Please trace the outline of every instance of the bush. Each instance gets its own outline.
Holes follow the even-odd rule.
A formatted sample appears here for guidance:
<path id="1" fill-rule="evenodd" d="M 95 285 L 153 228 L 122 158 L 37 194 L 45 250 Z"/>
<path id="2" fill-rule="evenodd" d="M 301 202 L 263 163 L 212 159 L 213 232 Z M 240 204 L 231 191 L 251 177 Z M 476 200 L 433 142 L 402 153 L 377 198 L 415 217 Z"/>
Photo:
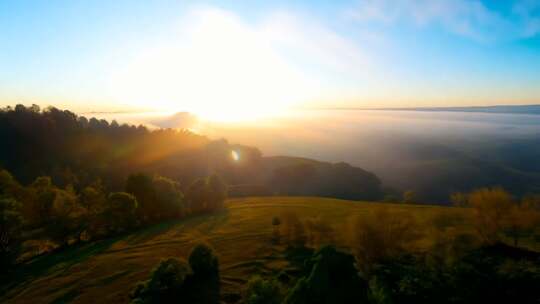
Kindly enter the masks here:
<path id="1" fill-rule="evenodd" d="M 188 188 L 186 192 L 186 200 L 192 213 L 198 213 L 212 211 L 222 209 L 225 200 L 227 196 L 227 187 L 220 177 L 214 174 L 206 179 L 199 179 L 193 182 Z"/>
<path id="2" fill-rule="evenodd" d="M 363 279 L 359 277 L 357 269 L 355 267 L 355 260 L 352 255 L 338 251 L 332 246 L 325 246 L 315 253 L 313 257 L 313 267 L 309 276 L 300 279 L 287 296 L 284 303 L 289 304 L 301 304 L 305 303 L 314 304 L 330 304 L 367 303 L 367 284 Z"/>
<path id="3" fill-rule="evenodd" d="M 468 200 L 475 212 L 475 222 L 476 228 L 479 234 L 487 244 L 493 244 L 500 241 L 500 236 L 504 229 L 506 217 L 510 212 L 514 203 L 510 194 L 501 188 L 482 188 L 471 193 Z"/>
<path id="4" fill-rule="evenodd" d="M 373 270 L 370 282 L 370 299 L 372 303 L 481 303 L 538 303 L 538 287 L 540 283 L 540 257 L 538 253 L 508 246 L 503 244 L 497 244 L 469 250 L 453 262 L 448 264 L 441 263 L 437 264 L 428 263 L 424 256 L 417 256 L 404 254 L 378 264 Z"/>
<path id="5" fill-rule="evenodd" d="M 297 215 L 293 212 L 286 212 L 281 215 L 282 223 L 281 225 L 282 233 L 281 233 L 289 246 L 300 247 L 305 246 L 307 240 L 304 225 L 300 220 Z"/>
<path id="6" fill-rule="evenodd" d="M 152 271 L 150 279 L 146 281 L 137 284 L 131 294 L 132 303 L 142 304 L 157 303 L 180 303 L 219 304 L 220 288 L 218 262 L 217 258 L 214 254 L 213 249 L 207 245 L 201 244 L 194 247 L 189 257 L 189 264 L 182 260 L 175 258 L 171 258 L 161 261 L 157 267 Z"/>
<path id="7" fill-rule="evenodd" d="M 278 304 L 282 303 L 283 297 L 282 290 L 280 285 L 278 281 L 274 279 L 266 280 L 259 276 L 255 276 L 248 281 L 244 299 L 245 304 Z"/>
<path id="8" fill-rule="evenodd" d="M 180 189 L 180 184 L 170 179 L 157 175 L 155 175 L 153 179 L 153 186 L 155 190 L 156 198 L 155 202 L 158 206 L 157 217 L 160 218 L 173 218 L 180 217 L 185 214 L 184 198 L 183 194 Z"/>
<path id="9" fill-rule="evenodd" d="M 184 298 L 187 303 L 214 304 L 219 304 L 220 290 L 219 262 L 217 257 L 214 252 L 213 248 L 206 244 L 197 244 L 192 250 L 188 259 L 193 273 L 188 280 L 189 292 Z"/>
<path id="10" fill-rule="evenodd" d="M 351 235 L 352 247 L 353 247 L 361 268 L 365 273 L 369 273 L 370 268 L 376 263 L 382 260 L 393 257 L 402 253 L 407 245 L 418 238 L 416 231 L 416 223 L 409 214 L 403 213 L 392 212 L 386 209 L 378 209 L 364 217 L 359 217 L 353 220 Z"/>
<path id="11" fill-rule="evenodd" d="M 189 256 L 189 263 L 194 273 L 198 275 L 209 274 L 215 274 L 219 272 L 219 264 L 218 259 L 214 252 L 213 248 L 206 244 L 202 243 L 195 246 L 192 250 Z"/>
<path id="12" fill-rule="evenodd" d="M 208 178 L 207 183 L 207 203 L 209 204 L 208 208 L 211 210 L 218 210 L 223 208 L 225 199 L 227 198 L 227 186 L 219 176 L 214 174 Z"/>
<path id="13" fill-rule="evenodd" d="M 126 231 L 136 226 L 137 222 L 136 210 L 138 209 L 138 200 L 132 195 L 125 192 L 114 192 L 109 195 L 107 208 L 104 212 L 105 224 L 109 233 L 113 232 L 116 233 Z"/>
<path id="14" fill-rule="evenodd" d="M 403 203 L 412 204 L 412 203 L 416 203 L 418 202 L 418 198 L 416 192 L 412 191 L 413 190 L 408 190 L 403 193 Z"/>
<path id="15" fill-rule="evenodd" d="M 56 193 L 47 223 L 45 226 L 46 233 L 52 240 L 62 246 L 67 246 L 70 240 L 74 238 L 79 239 L 80 234 L 85 228 L 84 222 L 85 224 L 86 209 L 81 206 L 77 196 L 72 189 L 64 190 L 56 189 Z"/>
<path id="16" fill-rule="evenodd" d="M 131 295 L 132 299 L 132 303 L 142 304 L 159 303 L 177 303 L 181 298 L 183 289 L 185 288 L 185 282 L 191 274 L 191 270 L 188 264 L 182 260 L 174 258 L 169 258 L 162 261 L 153 269 L 149 280 L 137 284 Z"/>
<path id="17" fill-rule="evenodd" d="M 207 209 L 206 183 L 204 179 L 197 179 L 190 185 L 186 191 L 186 196 L 185 196 L 188 206 L 190 212 L 195 214 L 205 212 Z"/>
<path id="18" fill-rule="evenodd" d="M 127 177 L 125 188 L 125 192 L 133 195 L 136 199 L 138 203 L 138 207 L 137 212 L 139 219 L 145 222 L 151 222 L 157 218 L 159 210 L 156 201 L 156 192 L 153 185 L 151 177 L 142 173 L 137 174 L 132 174 Z"/>
<path id="19" fill-rule="evenodd" d="M 464 207 L 468 206 L 468 196 L 465 194 L 461 192 L 456 192 L 451 194 L 450 199 L 451 203 L 455 206 L 460 207 Z"/>

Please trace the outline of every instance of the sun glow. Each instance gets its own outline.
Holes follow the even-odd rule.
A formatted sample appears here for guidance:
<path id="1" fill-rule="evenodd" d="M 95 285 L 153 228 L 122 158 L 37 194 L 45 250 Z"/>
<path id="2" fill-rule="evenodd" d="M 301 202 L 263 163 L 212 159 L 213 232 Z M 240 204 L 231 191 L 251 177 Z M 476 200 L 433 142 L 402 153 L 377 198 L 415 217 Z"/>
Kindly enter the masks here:
<path id="1" fill-rule="evenodd" d="M 233 150 L 231 152 L 231 156 L 234 161 L 238 162 L 240 159 L 240 155 L 237 151 Z"/>
<path id="2" fill-rule="evenodd" d="M 217 121 L 238 121 L 253 120 L 275 115 L 304 100 L 307 85 L 302 75 L 279 56 L 269 43 L 261 31 L 248 26 L 232 15 L 219 9 L 194 11 L 182 24 L 181 29 L 173 38 L 165 42 L 161 41 L 154 47 L 146 49 L 133 58 L 121 69 L 114 74 L 113 81 L 115 96 L 137 106 L 148 107 L 165 111 L 191 111 L 203 119 Z"/>

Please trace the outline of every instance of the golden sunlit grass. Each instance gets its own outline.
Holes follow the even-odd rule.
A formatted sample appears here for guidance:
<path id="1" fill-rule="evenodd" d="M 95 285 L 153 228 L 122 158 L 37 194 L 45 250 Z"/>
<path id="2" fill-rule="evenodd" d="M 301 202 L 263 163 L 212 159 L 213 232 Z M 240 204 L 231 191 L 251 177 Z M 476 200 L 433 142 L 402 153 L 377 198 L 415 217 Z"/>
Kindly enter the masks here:
<path id="1" fill-rule="evenodd" d="M 389 207 L 393 211 L 404 211 L 415 217 L 425 229 L 425 238 L 420 242 L 422 246 L 429 246 L 430 241 L 428 237 L 435 218 L 441 215 L 468 217 L 472 214 L 467 209 L 432 206 L 407 205 L 355 202 L 334 199 L 299 197 L 269 197 L 258 198 L 232 199 L 228 201 L 226 210 L 215 214 L 194 217 L 153 226 L 125 236 L 68 249 L 64 251 L 39 258 L 27 265 L 13 281 L 22 282 L 0 299 L 1 303 L 46 303 L 75 301 L 79 303 L 95 303 L 96 295 L 105 303 L 127 303 L 129 293 L 136 282 L 147 278 L 149 272 L 161 259 L 172 256 L 186 258 L 194 244 L 199 241 L 206 241 L 214 246 L 219 256 L 222 281 L 222 293 L 237 293 L 249 277 L 258 274 L 275 273 L 288 265 L 284 255 L 284 246 L 272 244 L 272 218 L 287 212 L 295 212 L 300 219 L 318 218 L 330 224 L 336 233 L 335 242 L 340 246 L 346 246 L 349 219 L 362 216 L 376 209 Z M 460 221 L 459 230 L 472 231 L 472 227 Z"/>

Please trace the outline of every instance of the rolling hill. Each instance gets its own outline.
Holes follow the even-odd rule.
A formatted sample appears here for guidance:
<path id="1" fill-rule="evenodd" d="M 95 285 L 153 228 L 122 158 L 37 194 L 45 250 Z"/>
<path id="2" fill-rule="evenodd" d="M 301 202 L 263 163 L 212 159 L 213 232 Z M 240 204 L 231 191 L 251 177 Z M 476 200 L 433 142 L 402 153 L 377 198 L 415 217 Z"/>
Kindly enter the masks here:
<path id="1" fill-rule="evenodd" d="M 302 197 L 235 198 L 228 200 L 226 209 L 218 213 L 163 223 L 123 236 L 70 248 L 63 251 L 35 258 L 23 265 L 12 279 L 12 284 L 0 292 L 0 303 L 94 303 L 98 294 L 102 303 L 127 303 L 129 293 L 136 282 L 147 279 L 150 271 L 161 259 L 173 256 L 186 258 L 195 243 L 201 241 L 209 242 L 215 249 L 219 257 L 222 286 L 222 298 L 224 302 L 234 303 L 247 279 L 254 274 L 268 275 L 278 273 L 283 269 L 294 272 L 294 266 L 287 260 L 285 246 L 272 243 L 272 218 L 289 211 L 296 213 L 300 219 L 319 218 L 331 224 L 335 232 L 335 243 L 340 247 L 347 247 L 348 219 L 366 214 L 379 208 L 389 208 L 393 211 L 409 213 L 428 228 L 439 215 L 453 215 L 463 219 L 471 215 L 467 209 L 420 205 L 403 205 L 348 201 L 322 198 Z M 423 229 L 424 237 L 417 243 L 420 250 L 430 245 L 429 229 Z M 455 229 L 473 231 L 466 221 L 460 221 Z"/>

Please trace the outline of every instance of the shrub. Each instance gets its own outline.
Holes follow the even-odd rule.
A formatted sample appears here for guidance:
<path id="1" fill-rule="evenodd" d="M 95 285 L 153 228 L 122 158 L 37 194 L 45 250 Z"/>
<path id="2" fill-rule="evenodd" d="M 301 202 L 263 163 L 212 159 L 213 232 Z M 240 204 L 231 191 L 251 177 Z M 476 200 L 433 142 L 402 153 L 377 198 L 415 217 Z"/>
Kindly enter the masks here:
<path id="1" fill-rule="evenodd" d="M 152 182 L 152 178 L 148 175 L 141 173 L 129 175 L 126 181 L 125 192 L 133 195 L 136 199 L 138 203 L 137 213 L 140 220 L 147 222 L 155 220 L 158 216 L 159 209 L 156 203 L 156 191 Z"/>
<path id="2" fill-rule="evenodd" d="M 304 226 L 296 214 L 292 212 L 286 212 L 281 215 L 282 221 L 282 225 L 281 225 L 283 233 L 282 234 L 290 246 L 302 247 L 305 246 L 306 240 L 306 236 Z"/>
<path id="3" fill-rule="evenodd" d="M 187 281 L 189 292 L 185 297 L 187 303 L 214 304 L 219 303 L 220 289 L 219 262 L 217 257 L 214 252 L 213 248 L 206 244 L 197 244 L 192 250 L 189 257 L 189 263 L 194 274 Z"/>
<path id="4" fill-rule="evenodd" d="M 313 266 L 310 275 L 299 280 L 294 288 L 290 291 L 283 303 L 290 304 L 298 304 L 303 303 L 318 304 L 365 303 L 367 300 L 367 284 L 363 279 L 359 277 L 357 269 L 355 267 L 355 260 L 352 255 L 338 251 L 332 246 L 324 246 L 313 255 Z"/>
<path id="5" fill-rule="evenodd" d="M 208 208 L 211 210 L 218 210 L 223 208 L 225 199 L 227 198 L 227 186 L 219 176 L 215 174 L 208 177 L 207 184 L 207 198 Z"/>
<path id="6" fill-rule="evenodd" d="M 195 246 L 192 250 L 189 256 L 189 263 L 192 269 L 195 274 L 214 274 L 219 272 L 219 264 L 218 259 L 214 252 L 213 248 L 209 245 L 202 243 Z"/>
<path id="7" fill-rule="evenodd" d="M 186 199 L 188 206 L 190 212 L 195 214 L 203 212 L 207 210 L 206 183 L 204 179 L 198 179 L 190 185 L 186 191 Z"/>
<path id="8" fill-rule="evenodd" d="M 188 188 L 186 192 L 186 200 L 192 213 L 198 213 L 222 209 L 225 200 L 227 196 L 227 187 L 220 177 L 214 174 L 206 179 L 199 179 L 193 182 Z"/>
<path id="9" fill-rule="evenodd" d="M 468 205 L 468 196 L 465 194 L 461 192 L 456 192 L 451 194 L 450 199 L 451 203 L 455 206 L 460 207 L 464 207 Z"/>
<path id="10" fill-rule="evenodd" d="M 248 281 L 244 299 L 245 304 L 281 304 L 283 299 L 282 289 L 278 281 L 274 279 L 266 280 L 259 276 L 255 276 Z"/>
<path id="11" fill-rule="evenodd" d="M 61 246 L 65 246 L 68 245 L 70 239 L 78 237 L 84 228 L 86 209 L 81 206 L 77 196 L 72 189 L 64 190 L 56 189 L 56 193 L 47 223 L 45 226 L 46 233 L 50 238 Z"/>
<path id="12" fill-rule="evenodd" d="M 115 192 L 110 194 L 109 193 L 107 209 L 104 211 L 105 223 L 109 232 L 120 232 L 128 230 L 136 226 L 137 222 L 136 211 L 138 208 L 138 200 L 132 195 L 125 192 Z"/>
<path id="13" fill-rule="evenodd" d="M 190 267 L 185 261 L 175 258 L 169 258 L 162 261 L 153 269 L 149 280 L 137 284 L 131 295 L 132 299 L 132 303 L 142 304 L 159 303 L 175 303 L 179 302 L 182 292 L 185 287 L 185 283 L 191 273 Z"/>
<path id="14" fill-rule="evenodd" d="M 142 304 L 159 303 L 184 303 L 215 304 L 219 303 L 220 288 L 218 262 L 217 258 L 214 254 L 213 249 L 207 245 L 201 244 L 194 247 L 189 257 L 189 264 L 183 260 L 175 258 L 171 258 L 161 261 L 156 268 L 153 269 L 149 280 L 137 284 L 131 294 L 132 303 Z"/>
<path id="15" fill-rule="evenodd" d="M 500 241 L 500 236 L 504 229 L 506 218 L 510 212 L 514 203 L 510 194 L 501 188 L 484 188 L 475 191 L 469 194 L 469 201 L 475 212 L 475 225 L 478 232 L 485 242 L 485 243 L 492 244 Z"/>
<path id="16" fill-rule="evenodd" d="M 355 218 L 352 225 L 351 240 L 357 258 L 363 271 L 368 273 L 371 266 L 379 261 L 395 256 L 403 252 L 408 244 L 413 241 L 418 239 L 418 235 L 416 232 L 416 224 L 413 218 L 408 214 L 404 213 L 392 212 L 385 208 L 379 209 L 363 217 Z"/>
<path id="17" fill-rule="evenodd" d="M 408 190 L 403 193 L 403 203 L 409 203 L 407 204 L 416 203 L 418 202 L 418 198 L 416 192 L 412 191 L 413 190 Z"/>
<path id="18" fill-rule="evenodd" d="M 184 198 L 183 194 L 180 189 L 180 184 L 170 179 L 157 175 L 155 175 L 153 179 L 153 186 L 155 190 L 156 199 L 155 203 L 158 205 L 157 218 L 172 218 L 179 217 L 185 214 Z"/>

